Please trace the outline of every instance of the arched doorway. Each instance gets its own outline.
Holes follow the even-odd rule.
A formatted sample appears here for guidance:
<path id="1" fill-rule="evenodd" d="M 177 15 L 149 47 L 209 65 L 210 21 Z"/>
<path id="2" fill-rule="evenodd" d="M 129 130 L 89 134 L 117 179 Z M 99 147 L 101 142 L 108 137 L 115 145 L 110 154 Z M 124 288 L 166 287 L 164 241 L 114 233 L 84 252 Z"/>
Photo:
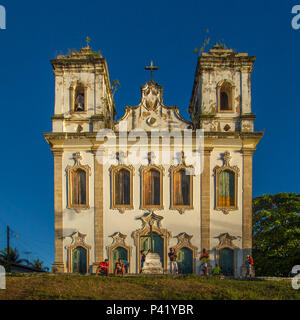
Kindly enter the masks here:
<path id="1" fill-rule="evenodd" d="M 162 265 L 163 267 L 164 265 L 164 239 L 157 234 L 158 233 L 153 232 L 152 242 L 153 244 L 153 252 L 159 254 Z M 151 241 L 150 234 L 149 232 L 146 236 L 142 236 L 141 239 L 141 243 L 140 247 L 146 254 L 150 248 L 151 250 Z"/>
<path id="2" fill-rule="evenodd" d="M 186 247 L 183 247 L 177 251 L 178 267 L 178 272 L 181 274 L 189 274 L 193 273 L 193 251 L 190 249 Z"/>
<path id="3" fill-rule="evenodd" d="M 234 274 L 234 250 L 233 250 L 229 248 L 224 248 L 220 250 L 219 257 L 219 261 L 221 270 L 223 275 L 229 276 L 233 276 Z"/>
<path id="4" fill-rule="evenodd" d="M 79 245 L 72 250 L 72 271 L 73 273 L 77 273 L 86 274 L 87 272 L 87 250 Z"/>
<path id="5" fill-rule="evenodd" d="M 120 246 L 115 248 L 112 251 L 112 267 L 114 271 L 114 269 L 116 264 L 120 259 L 125 260 L 128 262 L 128 251 L 123 247 Z"/>

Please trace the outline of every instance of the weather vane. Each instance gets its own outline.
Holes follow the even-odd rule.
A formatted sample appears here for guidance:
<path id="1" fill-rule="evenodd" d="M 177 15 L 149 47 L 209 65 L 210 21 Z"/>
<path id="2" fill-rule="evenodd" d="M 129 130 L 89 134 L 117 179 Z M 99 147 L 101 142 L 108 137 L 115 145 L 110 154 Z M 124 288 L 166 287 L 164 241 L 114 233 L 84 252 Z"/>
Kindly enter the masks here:
<path id="1" fill-rule="evenodd" d="M 158 67 L 153 65 L 153 61 L 152 60 L 150 66 L 147 66 L 146 65 L 145 70 L 150 70 L 151 72 L 151 82 L 153 82 L 153 72 L 154 70 L 158 70 L 159 69 Z"/>

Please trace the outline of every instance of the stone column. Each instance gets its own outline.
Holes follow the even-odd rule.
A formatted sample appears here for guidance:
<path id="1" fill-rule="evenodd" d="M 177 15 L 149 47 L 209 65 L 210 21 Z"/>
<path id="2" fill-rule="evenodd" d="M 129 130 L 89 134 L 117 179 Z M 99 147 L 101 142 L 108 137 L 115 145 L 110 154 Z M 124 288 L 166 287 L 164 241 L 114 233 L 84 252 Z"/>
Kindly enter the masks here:
<path id="1" fill-rule="evenodd" d="M 212 148 L 204 148 L 203 163 L 203 169 L 201 177 L 201 253 L 204 248 L 208 251 L 210 250 L 210 193 L 210 181 L 211 177 L 210 162 L 210 157 Z M 208 261 L 208 265 L 210 269 L 210 264 Z"/>
<path id="2" fill-rule="evenodd" d="M 243 208 L 242 231 L 242 239 L 243 257 L 242 276 L 245 276 L 246 272 L 246 266 L 245 261 L 248 254 L 252 255 L 252 165 L 253 155 L 254 149 L 242 149 L 243 157 Z"/>
<path id="3" fill-rule="evenodd" d="M 62 191 L 62 187 L 63 183 L 62 179 L 63 175 L 62 168 L 62 163 L 63 149 L 52 149 L 53 154 L 54 158 L 54 198 L 55 220 L 55 262 L 52 267 L 52 271 L 56 273 L 64 273 L 65 271 L 64 259 L 63 244 L 63 210 Z"/>
<path id="4" fill-rule="evenodd" d="M 103 201 L 103 151 L 98 148 L 93 148 L 94 160 L 94 218 L 94 256 L 93 273 L 95 273 L 96 269 L 99 264 L 104 258 L 104 236 Z"/>

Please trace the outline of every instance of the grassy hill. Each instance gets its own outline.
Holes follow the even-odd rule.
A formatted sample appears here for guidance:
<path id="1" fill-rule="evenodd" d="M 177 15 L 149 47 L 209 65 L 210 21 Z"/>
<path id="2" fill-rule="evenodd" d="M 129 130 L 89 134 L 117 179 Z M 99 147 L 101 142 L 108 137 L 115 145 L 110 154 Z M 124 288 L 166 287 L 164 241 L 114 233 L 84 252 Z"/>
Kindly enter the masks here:
<path id="1" fill-rule="evenodd" d="M 294 290 L 291 285 L 291 281 L 246 281 L 223 279 L 209 277 L 205 278 L 194 275 L 184 276 L 164 276 L 160 277 L 150 276 L 107 277 L 93 276 L 37 274 L 35 275 L 8 275 L 6 281 L 7 290 L 0 290 L 0 300 L 12 300 L 16 299 L 27 300 L 134 300 L 180 299 L 193 300 L 211 299 L 224 300 L 224 299 L 237 300 L 268 299 L 266 300 L 296 299 L 300 299 L 300 290 Z"/>

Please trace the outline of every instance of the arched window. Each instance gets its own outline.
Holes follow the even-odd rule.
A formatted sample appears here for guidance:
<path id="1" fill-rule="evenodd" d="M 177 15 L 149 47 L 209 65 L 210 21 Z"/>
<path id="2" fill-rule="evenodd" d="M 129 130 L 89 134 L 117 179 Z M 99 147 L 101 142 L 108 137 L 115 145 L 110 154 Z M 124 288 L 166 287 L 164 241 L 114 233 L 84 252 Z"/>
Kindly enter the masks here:
<path id="1" fill-rule="evenodd" d="M 231 112 L 233 111 L 234 97 L 234 86 L 228 81 L 222 81 L 218 86 L 218 98 L 219 112 Z"/>
<path id="2" fill-rule="evenodd" d="M 133 166 L 119 165 L 117 166 L 113 166 L 110 168 L 111 176 L 112 189 L 111 190 L 112 201 L 111 205 L 112 209 L 118 209 L 122 213 L 129 209 L 133 209 Z"/>
<path id="3" fill-rule="evenodd" d="M 225 170 L 219 173 L 219 192 L 218 203 L 219 207 L 234 207 L 235 205 L 235 174 L 233 171 L 229 170 Z"/>
<path id="4" fill-rule="evenodd" d="M 238 210 L 238 184 L 239 168 L 236 166 L 231 166 L 230 163 L 231 158 L 230 154 L 227 150 L 224 154 L 223 159 L 224 163 L 223 166 L 217 166 L 214 168 L 216 197 L 215 204 L 215 209 L 223 211 L 224 214 L 229 214 L 229 211 Z"/>
<path id="5" fill-rule="evenodd" d="M 162 196 L 163 192 L 162 180 L 163 170 L 161 167 L 152 165 L 154 166 L 148 167 L 142 167 L 141 169 L 142 175 L 141 173 L 142 181 L 142 208 L 162 208 L 163 206 Z"/>
<path id="6" fill-rule="evenodd" d="M 89 185 L 90 167 L 87 165 L 81 165 L 80 160 L 81 158 L 80 153 L 77 153 L 75 157 L 76 162 L 74 166 L 69 166 L 66 168 L 68 180 L 68 208 L 73 209 L 89 209 Z"/>
<path id="7" fill-rule="evenodd" d="M 155 206 L 159 206 L 160 204 L 160 172 L 154 169 L 150 169 L 149 171 L 145 172 L 144 177 L 144 193 L 145 205 L 148 206 L 154 205 Z"/>
<path id="8" fill-rule="evenodd" d="M 190 204 L 190 178 L 191 176 L 186 174 L 186 170 L 182 169 L 181 169 L 175 173 L 174 174 L 174 206 L 189 206 Z"/>
<path id="9" fill-rule="evenodd" d="M 130 205 L 130 173 L 127 169 L 122 169 L 115 173 L 115 204 L 118 205 Z"/>
<path id="10" fill-rule="evenodd" d="M 77 170 L 72 172 L 71 174 L 72 178 L 72 195 L 71 199 L 72 199 L 71 204 L 72 206 L 81 205 L 86 205 L 87 203 L 86 190 L 86 173 L 85 171 L 81 169 L 77 169 Z"/>

